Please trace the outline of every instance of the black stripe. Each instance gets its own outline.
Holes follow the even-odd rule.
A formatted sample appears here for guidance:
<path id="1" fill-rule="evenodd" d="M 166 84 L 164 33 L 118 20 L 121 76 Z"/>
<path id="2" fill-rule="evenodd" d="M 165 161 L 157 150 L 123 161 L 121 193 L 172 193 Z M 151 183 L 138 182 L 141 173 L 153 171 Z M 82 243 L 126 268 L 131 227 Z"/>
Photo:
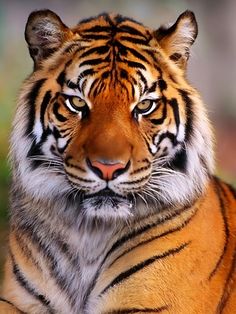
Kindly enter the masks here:
<path id="1" fill-rule="evenodd" d="M 32 221 L 29 220 L 29 217 L 27 217 L 27 222 L 25 223 L 18 224 L 17 229 L 23 231 L 23 233 L 28 235 L 30 241 L 36 246 L 38 251 L 46 258 L 48 263 L 48 267 L 50 271 L 50 275 L 54 278 L 57 284 L 61 291 L 65 293 L 68 297 L 71 307 L 76 300 L 77 297 L 75 291 L 71 291 L 70 287 L 71 287 L 70 283 L 68 280 L 68 272 L 66 276 L 62 273 L 57 260 L 55 254 L 52 253 L 51 247 L 53 246 L 55 251 L 60 251 L 60 253 L 64 253 L 63 257 L 68 258 L 74 268 L 74 276 L 78 275 L 79 267 L 78 261 L 74 254 L 69 252 L 67 243 L 66 243 L 61 239 L 54 234 L 47 234 L 47 237 L 39 234 L 35 227 L 37 225 L 38 230 L 50 230 L 47 226 L 44 221 L 41 221 L 37 218 Z M 50 238 L 51 240 L 50 247 L 47 241 Z"/>
<path id="2" fill-rule="evenodd" d="M 54 125 L 52 132 L 52 133 L 55 138 L 56 139 L 62 138 L 61 137 L 61 135 L 57 127 L 55 126 Z"/>
<path id="3" fill-rule="evenodd" d="M 144 90 L 145 92 L 148 88 L 147 80 L 144 76 L 141 71 L 137 71 L 137 73 L 139 76 L 141 81 L 143 82 L 144 86 Z"/>
<path id="4" fill-rule="evenodd" d="M 150 93 L 155 92 L 157 87 L 157 82 L 159 86 L 159 84 L 156 80 L 154 83 L 152 83 L 151 87 L 148 88 L 148 92 Z"/>
<path id="5" fill-rule="evenodd" d="M 120 247 L 125 243 L 130 240 L 138 236 L 159 225 L 163 225 L 166 222 L 180 215 L 189 208 L 184 207 L 177 211 L 172 214 L 173 215 L 168 216 L 164 219 L 161 219 L 159 216 L 158 218 L 155 222 L 151 223 L 149 223 L 146 225 L 125 235 L 118 240 L 113 244 L 111 248 L 107 253 L 104 259 L 105 261 L 108 257 L 108 256 Z"/>
<path id="6" fill-rule="evenodd" d="M 177 100 L 174 98 L 172 98 L 172 99 L 168 101 L 168 102 L 171 107 L 173 111 L 176 125 L 177 129 L 177 134 L 178 132 L 180 123 L 179 110 L 179 106 Z"/>
<path id="7" fill-rule="evenodd" d="M 32 132 L 35 120 L 35 103 L 39 93 L 42 86 L 46 80 L 45 78 L 37 81 L 36 81 L 31 90 L 28 94 L 26 98 L 27 101 L 29 106 L 28 119 L 28 123 L 27 128 L 25 134 L 26 136 L 31 134 Z"/>
<path id="8" fill-rule="evenodd" d="M 167 84 L 165 80 L 161 79 L 158 80 L 158 85 L 161 91 L 162 91 L 167 89 Z"/>
<path id="9" fill-rule="evenodd" d="M 59 113 L 59 109 L 60 107 L 59 103 L 55 102 L 53 105 L 53 112 L 58 121 L 62 122 L 66 122 L 68 119 Z M 69 110 L 67 107 L 65 108 L 68 110 Z"/>
<path id="10" fill-rule="evenodd" d="M 68 138 L 66 144 L 62 147 L 58 147 L 57 145 L 58 152 L 62 155 L 68 146 L 72 139 L 73 138 Z M 62 136 L 61 138 L 63 138 Z"/>
<path id="11" fill-rule="evenodd" d="M 155 156 L 156 153 L 154 151 L 153 153 L 150 147 L 150 144 L 145 135 L 142 134 L 142 136 L 144 140 L 146 145 L 149 152 L 152 156 Z"/>
<path id="12" fill-rule="evenodd" d="M 105 294 L 108 290 L 112 288 L 116 285 L 128 279 L 130 276 L 143 269 L 155 262 L 159 260 L 178 253 L 180 252 L 187 246 L 192 242 L 190 241 L 185 243 L 184 243 L 178 247 L 169 250 L 164 252 L 164 253 L 154 256 L 144 261 L 139 263 L 127 270 L 121 273 L 108 284 L 99 295 L 100 297 Z"/>
<path id="13" fill-rule="evenodd" d="M 161 106 L 163 106 L 162 109 L 162 117 L 157 119 L 153 118 L 155 119 L 150 119 L 151 123 L 155 125 L 159 125 L 163 123 L 165 120 L 167 116 L 167 111 L 166 98 L 164 97 L 162 97 L 161 101 L 160 99 L 160 104 L 159 106 L 163 105 Z"/>
<path id="14" fill-rule="evenodd" d="M 0 301 L 5 302 L 9 304 L 14 306 L 13 303 L 12 303 L 9 301 L 0 297 Z"/>
<path id="15" fill-rule="evenodd" d="M 188 224 L 193 218 L 196 215 L 197 211 L 197 209 L 192 215 L 191 217 L 190 217 L 186 220 L 179 226 L 166 231 L 158 235 L 152 237 L 146 240 L 144 240 L 140 242 L 136 245 L 126 250 L 116 257 L 108 267 L 109 268 L 119 259 L 133 250 L 140 246 L 144 245 L 153 241 L 161 238 L 181 230 L 186 226 L 188 225 Z"/>
<path id="16" fill-rule="evenodd" d="M 42 271 L 42 269 L 38 262 L 34 257 L 32 253 L 32 251 L 29 247 L 24 238 L 24 236 L 22 239 L 22 234 L 16 233 L 14 235 L 17 242 L 18 247 L 20 248 L 24 256 L 27 257 L 27 260 L 30 260 L 39 271 Z"/>
<path id="17" fill-rule="evenodd" d="M 103 32 L 108 32 L 108 34 L 111 30 L 111 27 L 110 26 L 106 26 L 96 25 L 87 29 L 84 29 L 83 32 L 91 33 L 92 32 L 98 32 L 96 33 Z"/>
<path id="18" fill-rule="evenodd" d="M 140 25 L 143 26 L 143 24 L 134 20 L 134 19 L 120 15 L 121 14 L 117 14 L 115 17 L 115 22 L 116 20 L 117 25 L 123 22 L 131 22 L 135 24 L 138 26 Z"/>
<path id="19" fill-rule="evenodd" d="M 102 314 L 124 314 L 141 313 L 159 313 L 163 311 L 168 310 L 169 307 L 167 306 L 161 306 L 163 307 L 149 308 L 131 308 L 111 310 L 106 312 L 102 312 Z"/>
<path id="20" fill-rule="evenodd" d="M 0 298 L 0 302 L 4 302 L 9 304 L 10 305 L 14 307 L 14 309 L 16 309 L 19 311 L 21 311 L 15 307 L 15 305 L 11 302 L 1 297 Z M 20 313 L 24 313 L 22 312 L 20 312 Z M 3 314 L 4 314 L 4 313 L 3 312 Z"/>
<path id="21" fill-rule="evenodd" d="M 135 97 L 135 89 L 133 84 L 131 84 L 131 87 L 132 99 L 136 98 Z"/>
<path id="22" fill-rule="evenodd" d="M 131 61 L 129 60 L 126 59 L 122 60 L 122 61 L 132 68 L 137 68 L 141 69 L 146 70 L 146 68 L 142 63 L 138 62 Z"/>
<path id="23" fill-rule="evenodd" d="M 103 81 L 99 78 L 96 78 L 92 84 L 93 86 L 92 85 L 93 89 L 93 92 L 91 88 L 90 87 L 89 95 L 93 95 L 93 97 L 95 97 L 99 94 L 101 87 Z"/>
<path id="24" fill-rule="evenodd" d="M 144 171 L 150 168 L 151 167 L 151 163 L 150 162 L 147 166 L 143 166 L 139 168 L 136 169 L 129 174 L 132 175 L 133 175 Z"/>
<path id="25" fill-rule="evenodd" d="M 147 45 L 147 39 L 141 39 L 136 37 L 126 36 L 121 36 L 120 39 L 121 40 L 127 41 L 135 44 Z"/>
<path id="26" fill-rule="evenodd" d="M 73 164 L 69 162 L 70 159 L 74 159 L 73 158 L 69 156 L 69 158 L 68 156 L 65 160 L 65 164 L 69 167 L 74 168 L 80 171 L 85 173 L 86 171 L 86 170 L 77 165 Z"/>
<path id="27" fill-rule="evenodd" d="M 67 172 L 68 176 L 77 180 L 88 183 L 92 183 L 96 181 L 93 180 L 82 178 L 71 173 L 69 173 L 71 172 L 67 170 Z"/>
<path id="28" fill-rule="evenodd" d="M 166 222 L 180 215 L 185 211 L 188 210 L 188 207 L 184 207 L 179 210 L 175 211 L 172 215 L 167 216 L 163 219 L 164 218 L 160 219 L 159 215 L 157 219 L 157 220 L 152 223 L 148 223 L 148 224 L 144 226 L 125 235 L 116 241 L 112 246 L 103 259 L 93 280 L 90 285 L 85 296 L 84 304 L 86 304 L 91 293 L 96 284 L 98 278 L 100 274 L 102 267 L 103 266 L 105 262 L 111 254 L 125 243 L 133 238 L 140 235 L 144 233 L 152 228 L 156 227 L 158 225 L 162 225 Z M 191 204 L 192 208 L 193 204 Z"/>
<path id="29" fill-rule="evenodd" d="M 95 99 L 96 95 L 97 97 L 98 91 L 97 93 L 98 88 L 96 87 L 98 87 L 98 83 L 100 79 L 101 78 L 97 78 L 95 79 L 94 80 L 92 84 L 91 83 L 90 89 L 88 95 L 89 96 L 93 95 Z M 105 71 L 102 75 L 102 77 L 104 73 L 106 73 Z"/>
<path id="30" fill-rule="evenodd" d="M 94 53 L 101 55 L 107 53 L 109 51 L 110 47 L 108 46 L 97 46 L 99 47 L 94 47 L 87 50 L 82 54 L 80 55 L 80 59 L 81 59 L 90 55 Z"/>
<path id="31" fill-rule="evenodd" d="M 47 309 L 49 313 L 54 313 L 53 309 L 49 306 L 50 302 L 45 296 L 37 292 L 38 291 L 34 288 L 32 286 L 27 280 L 24 276 L 19 267 L 16 263 L 13 255 L 11 251 L 10 253 L 13 270 L 13 272 L 18 283 L 32 296 L 43 304 Z"/>
<path id="32" fill-rule="evenodd" d="M 127 86 L 127 83 L 131 83 L 129 81 L 125 81 L 125 83 L 121 82 L 123 81 L 118 79 L 117 80 L 121 87 L 121 88 L 123 95 L 125 91 L 128 99 L 129 97 L 129 90 Z"/>
<path id="33" fill-rule="evenodd" d="M 187 171 L 187 162 L 188 164 L 187 153 L 184 145 L 179 151 L 177 151 L 173 158 L 168 164 L 168 168 L 171 169 L 180 171 L 184 173 Z"/>
<path id="34" fill-rule="evenodd" d="M 236 189 L 231 185 L 226 183 L 227 186 L 234 198 L 236 199 Z"/>
<path id="35" fill-rule="evenodd" d="M 177 61 L 182 57 L 182 55 L 178 53 L 175 53 L 173 54 L 169 57 L 171 60 L 176 62 Z"/>
<path id="36" fill-rule="evenodd" d="M 140 36 L 145 39 L 146 39 L 145 35 L 141 32 L 135 28 L 132 27 L 127 25 L 121 25 L 119 29 L 118 28 L 117 32 L 124 32 L 128 33 L 132 35 L 136 35 Z"/>
<path id="37" fill-rule="evenodd" d="M 84 48 L 85 47 L 79 47 L 79 41 L 77 42 L 75 42 L 66 47 L 63 53 L 64 55 L 64 53 L 68 53 L 72 52 L 73 48 L 76 47 L 78 48 L 76 52 L 77 52 Z"/>
<path id="38" fill-rule="evenodd" d="M 78 88 L 79 82 L 81 78 L 83 78 L 88 75 L 92 75 L 96 72 L 92 69 L 87 69 L 82 72 L 80 74 L 78 78 L 77 84 L 77 88 Z"/>
<path id="39" fill-rule="evenodd" d="M 79 89 L 79 84 L 77 83 L 72 82 L 71 80 L 67 80 L 67 82 L 66 83 L 69 88 L 74 89 Z"/>
<path id="40" fill-rule="evenodd" d="M 34 140 L 28 152 L 27 157 L 29 158 L 34 156 L 38 156 L 42 155 L 41 146 L 41 142 L 40 142 L 36 144 L 36 140 Z M 38 160 L 31 160 L 31 164 L 32 170 L 33 170 L 40 166 L 43 162 L 44 161 Z"/>
<path id="41" fill-rule="evenodd" d="M 102 81 L 100 81 L 99 85 L 97 87 L 96 95 L 100 94 L 101 92 L 105 90 L 106 86 L 104 82 Z"/>
<path id="42" fill-rule="evenodd" d="M 117 61 L 121 61 L 123 60 L 120 56 L 126 57 L 127 55 L 127 51 L 128 47 L 119 42 L 115 40 L 114 41 L 110 41 L 110 45 L 114 46 L 113 47 L 113 54 L 115 57 Z M 116 50 L 115 52 L 114 47 L 117 47 L 119 53 L 116 53 Z"/>
<path id="43" fill-rule="evenodd" d="M 150 176 L 150 174 L 148 174 L 148 175 L 137 180 L 130 181 L 126 181 L 120 182 L 120 184 L 125 185 L 130 185 L 140 183 L 145 180 L 147 180 Z"/>
<path id="44" fill-rule="evenodd" d="M 40 115 L 40 120 L 43 128 L 44 130 L 45 125 L 44 120 L 44 116 L 48 105 L 51 99 L 51 92 L 49 91 L 48 90 L 44 96 L 43 100 L 41 104 Z"/>
<path id="45" fill-rule="evenodd" d="M 142 54 L 136 50 L 130 47 L 126 47 L 126 49 L 130 52 L 136 57 L 144 62 L 148 63 L 149 64 L 150 64 L 149 60 Z"/>
<path id="46" fill-rule="evenodd" d="M 157 146 L 166 138 L 169 138 L 173 145 L 174 146 L 176 146 L 180 143 L 177 140 L 176 135 L 168 131 L 160 135 L 158 143 L 156 143 L 156 147 Z"/>
<path id="47" fill-rule="evenodd" d="M 234 253 L 232 257 L 232 263 L 227 277 L 225 283 L 222 296 L 221 295 L 221 299 L 217 307 L 217 309 L 216 313 L 223 313 L 223 311 L 231 294 L 232 285 L 235 281 L 232 280 L 232 276 L 233 274 L 236 270 L 236 246 L 234 249 Z M 231 289 L 229 289 L 229 285 L 231 285 Z"/>
<path id="48" fill-rule="evenodd" d="M 111 37 L 108 35 L 103 35 L 99 34 L 101 35 L 95 34 L 83 34 L 81 35 L 83 39 L 84 38 L 91 40 L 107 40 Z"/>
<path id="49" fill-rule="evenodd" d="M 178 83 L 175 76 L 172 74 L 169 75 L 170 80 L 176 84 Z"/>
<path id="50" fill-rule="evenodd" d="M 107 79 L 110 75 L 110 71 L 106 71 L 102 73 L 101 78 L 103 79 Z M 124 70 L 121 70 L 122 73 Z M 106 66 L 105 65 L 105 67 L 106 67 Z M 126 78 L 127 78 L 127 77 L 126 76 Z"/>
<path id="51" fill-rule="evenodd" d="M 79 67 L 81 67 L 87 65 L 97 65 L 105 62 L 109 62 L 109 59 L 105 58 L 107 59 L 101 58 L 95 58 L 97 59 L 92 59 L 86 60 L 80 63 Z"/>
<path id="52" fill-rule="evenodd" d="M 185 129 L 185 140 L 188 142 L 190 140 L 193 133 L 193 122 L 194 116 L 192 100 L 190 98 L 187 92 L 183 90 L 179 89 L 179 92 L 185 104 L 186 108 L 186 113 L 187 119 Z"/>
<path id="53" fill-rule="evenodd" d="M 58 84 L 62 87 L 65 82 L 65 74 L 66 76 L 65 71 L 64 69 L 58 76 L 56 80 Z"/>
<path id="54" fill-rule="evenodd" d="M 222 194 L 224 194 L 223 188 L 219 179 L 215 177 L 214 180 L 215 191 L 219 201 L 220 209 L 222 216 L 224 224 L 225 240 L 224 246 L 221 254 L 214 268 L 209 275 L 208 279 L 211 280 L 212 278 L 216 273 L 226 253 L 229 241 L 229 230 L 225 207 L 224 202 L 224 198 L 223 200 Z"/>
<path id="55" fill-rule="evenodd" d="M 48 137 L 52 132 L 48 127 L 43 133 L 41 138 L 40 142 L 36 143 L 36 142 L 35 138 L 27 154 L 27 156 L 30 160 L 30 157 L 43 155 L 41 148 L 42 144 L 46 141 Z M 41 160 L 31 160 L 31 163 L 32 169 L 36 169 L 39 166 L 45 163 L 45 164 L 48 163 Z"/>
<path id="56" fill-rule="evenodd" d="M 93 21 L 99 17 L 103 15 L 101 13 L 101 15 L 89 17 L 90 18 L 86 18 L 80 21 L 79 22 L 77 25 L 82 25 L 80 24 L 84 25 L 82 24 L 87 24 Z"/>
<path id="57" fill-rule="evenodd" d="M 162 71 L 158 65 L 157 67 L 158 60 L 157 55 L 158 57 L 158 54 L 152 50 L 149 50 L 151 49 L 147 46 L 147 49 L 145 49 L 146 47 L 142 47 L 145 51 L 145 53 L 149 55 L 153 61 L 154 64 L 152 65 L 154 69 L 156 69 L 160 74 L 161 75 L 162 75 Z"/>

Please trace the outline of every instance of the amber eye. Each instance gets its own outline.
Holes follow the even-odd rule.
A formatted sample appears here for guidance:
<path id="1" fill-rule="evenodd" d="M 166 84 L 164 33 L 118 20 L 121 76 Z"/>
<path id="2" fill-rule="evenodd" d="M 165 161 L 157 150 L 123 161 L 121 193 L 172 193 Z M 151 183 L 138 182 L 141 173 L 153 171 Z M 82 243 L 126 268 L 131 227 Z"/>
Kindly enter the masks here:
<path id="1" fill-rule="evenodd" d="M 80 97 L 70 96 L 65 96 L 67 97 L 65 101 L 65 103 L 69 110 L 71 110 L 73 112 L 80 112 L 84 110 L 84 109 L 88 107 L 85 101 L 79 98 Z"/>
<path id="2" fill-rule="evenodd" d="M 146 115 L 150 114 L 156 107 L 157 105 L 156 101 L 150 100 L 144 100 L 139 103 L 138 103 L 134 109 L 135 110 L 137 114 Z"/>
<path id="3" fill-rule="evenodd" d="M 63 95 L 65 99 L 65 104 L 68 109 L 72 112 L 77 114 L 81 119 L 87 117 L 89 114 L 89 108 L 85 101 L 80 98 L 75 96 Z"/>

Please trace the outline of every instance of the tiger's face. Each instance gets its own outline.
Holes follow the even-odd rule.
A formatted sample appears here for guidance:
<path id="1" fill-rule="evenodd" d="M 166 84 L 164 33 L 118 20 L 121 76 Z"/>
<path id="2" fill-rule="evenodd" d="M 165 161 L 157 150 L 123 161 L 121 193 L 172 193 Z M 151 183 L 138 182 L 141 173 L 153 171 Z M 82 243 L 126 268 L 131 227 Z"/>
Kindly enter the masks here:
<path id="1" fill-rule="evenodd" d="M 69 195 L 76 208 L 87 216 L 107 218 L 128 217 L 139 213 L 145 215 L 150 210 L 158 210 L 167 206 L 174 206 L 188 202 L 199 192 L 206 179 L 210 160 L 209 154 L 204 154 L 201 146 L 209 140 L 204 137 L 209 128 L 202 105 L 195 90 L 186 82 L 184 75 L 189 49 L 197 34 L 196 22 L 193 13 L 187 12 L 183 13 L 170 29 L 161 28 L 157 31 L 153 31 L 130 19 L 117 15 L 105 14 L 82 22 L 72 29 L 67 28 L 55 14 L 50 11 L 39 11 L 31 14 L 26 27 L 26 39 L 35 64 L 35 71 L 26 83 L 21 99 L 16 124 L 20 124 L 19 117 L 24 115 L 24 145 L 25 161 L 18 170 L 23 182 L 34 195 L 40 198 L 63 198 L 67 200 Z M 14 132 L 13 143 L 20 132 Z M 198 114 L 204 116 L 199 122 Z"/>

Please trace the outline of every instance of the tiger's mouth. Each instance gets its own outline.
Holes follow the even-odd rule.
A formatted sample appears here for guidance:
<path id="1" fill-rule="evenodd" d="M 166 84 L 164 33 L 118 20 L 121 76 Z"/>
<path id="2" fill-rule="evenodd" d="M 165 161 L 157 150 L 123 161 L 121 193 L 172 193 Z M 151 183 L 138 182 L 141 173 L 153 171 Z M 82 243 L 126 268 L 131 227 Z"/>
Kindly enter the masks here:
<path id="1" fill-rule="evenodd" d="M 106 188 L 98 192 L 91 194 L 84 195 L 82 203 L 83 204 L 85 205 L 89 203 L 91 207 L 97 211 L 98 210 L 105 207 L 108 208 L 115 209 L 119 209 L 120 206 L 125 204 L 130 208 L 134 207 L 133 206 L 133 199 L 131 195 L 124 196 L 116 193 L 110 189 Z"/>

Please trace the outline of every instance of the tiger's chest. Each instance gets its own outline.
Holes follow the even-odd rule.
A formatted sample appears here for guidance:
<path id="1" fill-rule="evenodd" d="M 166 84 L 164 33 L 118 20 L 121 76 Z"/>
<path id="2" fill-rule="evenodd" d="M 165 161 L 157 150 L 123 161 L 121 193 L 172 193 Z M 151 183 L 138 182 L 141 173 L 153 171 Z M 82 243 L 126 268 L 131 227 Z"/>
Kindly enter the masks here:
<path id="1" fill-rule="evenodd" d="M 108 241 L 111 234 L 105 234 L 95 241 L 92 246 L 84 242 L 84 254 L 88 257 L 100 248 L 100 254 L 97 253 L 97 259 L 90 258 L 91 263 L 81 263 L 80 276 L 71 283 L 75 285 L 74 292 L 78 284 L 74 312 L 69 313 L 85 314 L 132 313 L 140 312 L 147 313 L 152 312 L 175 313 L 215 313 L 217 304 L 222 293 L 223 285 L 228 270 L 223 261 L 219 262 L 219 257 L 224 246 L 224 234 L 223 230 L 214 235 L 214 241 L 206 241 L 206 236 L 209 231 L 209 221 L 204 223 L 205 212 L 200 210 L 195 214 L 191 210 L 175 221 L 168 220 L 160 226 L 152 228 L 145 232 L 129 233 L 127 237 L 127 231 L 116 239 L 113 233 L 113 240 Z M 212 221 L 222 219 L 217 211 L 212 209 Z M 206 254 L 210 251 L 214 253 L 206 259 Z"/>
<path id="2" fill-rule="evenodd" d="M 40 256 L 39 262 L 42 272 L 26 273 L 27 277 L 35 286 L 36 290 L 43 293 L 50 306 L 56 313 L 87 314 L 130 313 L 142 312 L 146 313 L 155 312 L 176 314 L 203 313 L 216 313 L 216 308 L 221 296 L 230 265 L 225 259 L 220 257 L 225 244 L 225 235 L 223 229 L 212 233 L 213 227 L 222 221 L 222 216 L 216 206 L 212 206 L 207 214 L 209 219 L 205 220 L 206 212 L 204 208 L 187 210 L 177 215 L 167 216 L 161 220 L 156 216 L 151 217 L 142 225 L 138 224 L 132 228 L 126 227 L 119 227 L 101 230 L 87 234 L 83 232 L 79 235 L 69 231 L 66 238 L 69 248 L 62 250 L 54 237 L 46 255 L 41 256 L 43 249 L 43 244 L 35 257 Z M 232 248 L 229 248 L 224 256 L 232 254 Z M 211 237 L 208 242 L 209 230 Z"/>

